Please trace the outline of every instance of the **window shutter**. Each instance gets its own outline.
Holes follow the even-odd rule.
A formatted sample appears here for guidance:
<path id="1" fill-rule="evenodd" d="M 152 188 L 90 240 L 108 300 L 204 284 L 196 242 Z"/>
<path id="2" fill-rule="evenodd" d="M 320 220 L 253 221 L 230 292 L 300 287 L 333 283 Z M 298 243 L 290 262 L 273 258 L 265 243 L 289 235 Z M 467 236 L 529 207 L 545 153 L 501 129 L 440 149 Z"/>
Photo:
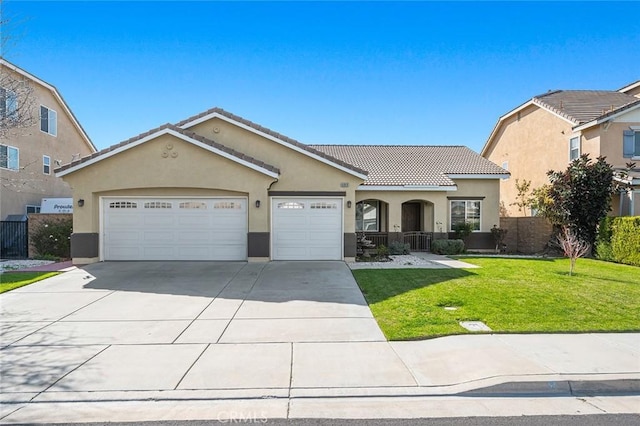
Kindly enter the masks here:
<path id="1" fill-rule="evenodd" d="M 623 135 L 623 158 L 630 158 L 634 156 L 635 146 L 635 142 L 634 138 L 635 136 L 635 132 L 631 130 L 624 130 Z"/>

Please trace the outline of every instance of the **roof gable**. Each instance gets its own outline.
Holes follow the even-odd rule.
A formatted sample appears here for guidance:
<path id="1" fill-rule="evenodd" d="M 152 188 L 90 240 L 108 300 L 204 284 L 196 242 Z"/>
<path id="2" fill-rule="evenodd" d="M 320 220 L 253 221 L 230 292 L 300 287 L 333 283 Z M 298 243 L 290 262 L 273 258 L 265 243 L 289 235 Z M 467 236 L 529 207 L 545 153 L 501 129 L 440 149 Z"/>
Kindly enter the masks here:
<path id="1" fill-rule="evenodd" d="M 356 176 L 364 180 L 367 176 L 367 171 L 353 164 L 344 161 L 319 150 L 313 148 L 313 146 L 304 144 L 298 141 L 224 110 L 216 107 L 181 121 L 175 125 L 181 128 L 186 129 L 214 118 L 218 118 L 261 136 L 286 147 L 343 171 Z"/>
<path id="2" fill-rule="evenodd" d="M 52 92 L 54 97 L 62 107 L 65 112 L 70 118 L 74 126 L 78 131 L 81 136 L 92 152 L 98 151 L 95 146 L 71 110 L 62 96 L 54 86 L 44 81 L 30 73 L 13 64 L 2 58 L 0 58 L 0 66 L 3 66 L 35 82 L 41 86 Z"/>
<path id="3" fill-rule="evenodd" d="M 363 189 L 375 187 L 403 187 L 407 189 L 451 189 L 456 185 L 454 179 L 475 178 L 492 178 L 496 179 L 508 176 L 508 172 L 464 146 L 433 146 L 385 145 L 313 145 L 312 147 L 347 162 L 368 170 L 370 175 L 362 185 Z"/>
<path id="4" fill-rule="evenodd" d="M 256 159 L 189 131 L 182 129 L 171 124 L 166 124 L 155 129 L 149 131 L 100 151 L 67 164 L 55 170 L 57 176 L 61 177 L 113 156 L 119 153 L 137 146 L 163 135 L 168 134 L 207 150 L 249 168 L 274 178 L 278 177 L 280 172 L 279 169 Z"/>
<path id="5" fill-rule="evenodd" d="M 615 91 L 581 90 L 559 90 L 534 97 L 532 102 L 556 114 L 566 118 L 578 125 L 586 123 L 597 119 L 603 116 L 608 115 L 637 102 L 638 98 L 627 94 Z"/>

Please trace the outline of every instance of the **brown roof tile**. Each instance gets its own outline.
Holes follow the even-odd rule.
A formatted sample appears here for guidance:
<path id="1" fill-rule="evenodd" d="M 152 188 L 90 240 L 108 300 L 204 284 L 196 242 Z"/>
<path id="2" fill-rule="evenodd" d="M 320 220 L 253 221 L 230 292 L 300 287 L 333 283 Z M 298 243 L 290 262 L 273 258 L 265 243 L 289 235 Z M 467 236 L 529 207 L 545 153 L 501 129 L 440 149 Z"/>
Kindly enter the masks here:
<path id="1" fill-rule="evenodd" d="M 415 146 L 393 145 L 312 145 L 312 148 L 319 150 L 361 168 L 368 170 L 369 174 L 364 186 L 403 186 L 407 185 L 428 186 L 443 186 L 456 185 L 448 174 L 491 174 L 500 175 L 509 173 L 465 146 Z"/>
<path id="2" fill-rule="evenodd" d="M 533 97 L 534 104 L 535 103 L 549 109 L 562 116 L 578 124 L 585 123 L 621 111 L 634 105 L 640 103 L 639 99 L 633 96 L 615 91 L 587 90 L 558 90 Z"/>
<path id="3" fill-rule="evenodd" d="M 135 142 L 166 129 L 172 130 L 190 138 L 217 149 L 235 157 L 276 173 L 280 172 L 278 168 L 274 166 L 265 163 L 252 157 L 227 147 L 223 145 L 190 131 L 182 129 L 172 124 L 167 123 L 157 128 L 148 131 L 124 141 L 87 156 L 64 165 L 56 169 L 55 172 L 60 172 L 84 163 L 88 161 Z"/>
<path id="4" fill-rule="evenodd" d="M 336 164 L 360 174 L 367 174 L 367 171 L 324 152 L 317 150 L 310 146 L 255 123 L 229 112 L 221 108 L 215 107 L 181 121 L 175 125 L 181 127 L 193 121 L 211 114 L 217 113 L 230 119 L 250 127 L 258 131 L 266 134 L 309 152 Z"/>

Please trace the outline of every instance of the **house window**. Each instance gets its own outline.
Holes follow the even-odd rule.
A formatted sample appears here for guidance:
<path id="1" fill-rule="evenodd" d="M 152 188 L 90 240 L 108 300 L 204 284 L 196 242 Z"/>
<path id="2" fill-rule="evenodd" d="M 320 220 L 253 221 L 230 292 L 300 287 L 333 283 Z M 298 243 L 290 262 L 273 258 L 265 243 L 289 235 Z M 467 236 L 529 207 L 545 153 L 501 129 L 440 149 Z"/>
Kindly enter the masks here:
<path id="1" fill-rule="evenodd" d="M 43 172 L 45 175 L 49 175 L 50 173 L 50 157 L 45 155 L 43 155 Z"/>
<path id="2" fill-rule="evenodd" d="M 319 202 L 312 202 L 314 203 L 310 203 L 310 208 L 313 209 L 337 209 L 337 203 Z"/>
<path id="3" fill-rule="evenodd" d="M 40 106 L 40 121 L 41 131 L 49 134 L 53 136 L 57 136 L 57 112 L 44 106 Z"/>
<path id="4" fill-rule="evenodd" d="M 631 126 L 631 130 L 624 130 L 623 147 L 623 158 L 629 158 L 640 159 L 640 127 L 636 126 Z"/>
<path id="5" fill-rule="evenodd" d="M 4 145 L 0 145 L 0 168 L 3 168 L 13 170 L 19 170 L 19 149 L 14 147 Z"/>
<path id="6" fill-rule="evenodd" d="M 379 232 L 379 224 L 378 220 L 379 216 L 379 201 L 371 200 L 358 202 L 356 205 L 356 231 L 364 231 Z"/>
<path id="7" fill-rule="evenodd" d="M 112 209 L 126 209 L 133 208 L 133 209 L 137 208 L 137 203 L 133 202 L 123 201 L 115 201 L 117 202 L 112 202 L 109 204 L 109 208 Z"/>
<path id="8" fill-rule="evenodd" d="M 153 201 L 152 202 L 148 202 L 144 203 L 144 208 L 147 209 L 171 209 L 173 204 L 169 202 Z"/>
<path id="9" fill-rule="evenodd" d="M 4 119 L 5 118 L 11 119 L 15 117 L 17 110 L 17 97 L 15 93 L 9 90 L 0 87 L 0 117 Z"/>
<path id="10" fill-rule="evenodd" d="M 38 213 L 40 213 L 41 206 L 31 205 L 26 205 L 25 212 L 25 214 Z"/>
<path id="11" fill-rule="evenodd" d="M 304 209 L 304 205 L 303 203 L 293 202 L 282 202 L 277 204 L 277 208 L 280 209 Z"/>
<path id="12" fill-rule="evenodd" d="M 179 208 L 182 209 L 207 209 L 207 204 L 203 202 L 200 202 L 190 201 L 188 202 L 182 202 L 179 204 Z"/>
<path id="13" fill-rule="evenodd" d="M 481 214 L 481 201 L 477 200 L 457 200 L 451 201 L 450 208 L 451 215 L 450 220 L 450 230 L 453 231 L 456 224 L 466 222 L 472 224 L 472 228 L 475 232 L 480 230 Z"/>
<path id="14" fill-rule="evenodd" d="M 580 156 L 580 138 L 578 137 L 574 137 L 572 138 L 571 138 L 569 143 L 570 145 L 569 149 L 570 151 L 570 155 L 569 157 L 570 161 L 577 160 Z"/>
<path id="15" fill-rule="evenodd" d="M 213 207 L 214 209 L 231 210 L 241 210 L 242 208 L 242 203 L 238 202 L 220 201 L 222 202 L 216 202 Z"/>

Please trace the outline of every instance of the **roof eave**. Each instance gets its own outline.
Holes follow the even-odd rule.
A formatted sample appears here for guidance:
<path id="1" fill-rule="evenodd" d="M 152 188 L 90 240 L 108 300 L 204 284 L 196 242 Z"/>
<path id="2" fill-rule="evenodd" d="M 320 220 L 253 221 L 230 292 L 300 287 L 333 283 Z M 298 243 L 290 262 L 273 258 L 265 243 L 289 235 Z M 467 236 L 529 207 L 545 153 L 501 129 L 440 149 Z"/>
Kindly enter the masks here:
<path id="1" fill-rule="evenodd" d="M 617 111 L 610 112 L 602 116 L 588 122 L 578 125 L 573 128 L 574 131 L 580 131 L 585 130 L 591 127 L 613 120 L 618 117 L 629 112 L 634 110 L 640 108 L 640 99 L 638 101 L 622 107 Z"/>
<path id="2" fill-rule="evenodd" d="M 485 179 L 483 180 L 490 179 L 505 179 L 509 178 L 512 174 L 508 173 L 480 173 L 482 174 L 475 173 L 455 174 L 447 173 L 446 175 L 451 179 Z"/>
<path id="3" fill-rule="evenodd" d="M 325 164 L 329 165 L 342 171 L 357 177 L 363 180 L 367 180 L 367 174 L 356 171 L 329 160 L 274 136 L 254 128 L 246 124 L 233 119 L 216 111 L 211 113 L 194 119 L 181 125 L 180 128 L 185 129 L 189 128 L 213 118 L 217 118 L 227 122 L 284 146 L 304 155 L 308 156 Z"/>
<path id="4" fill-rule="evenodd" d="M 442 191 L 440 192 L 449 191 L 457 191 L 457 185 L 359 185 L 356 189 L 356 191 L 424 191 L 431 192 Z"/>

